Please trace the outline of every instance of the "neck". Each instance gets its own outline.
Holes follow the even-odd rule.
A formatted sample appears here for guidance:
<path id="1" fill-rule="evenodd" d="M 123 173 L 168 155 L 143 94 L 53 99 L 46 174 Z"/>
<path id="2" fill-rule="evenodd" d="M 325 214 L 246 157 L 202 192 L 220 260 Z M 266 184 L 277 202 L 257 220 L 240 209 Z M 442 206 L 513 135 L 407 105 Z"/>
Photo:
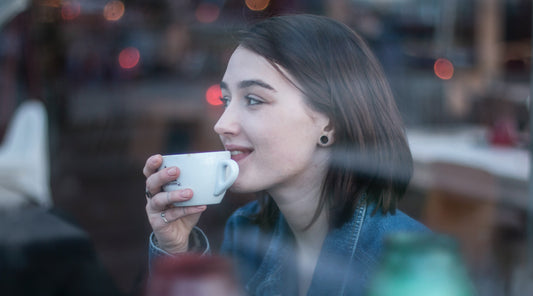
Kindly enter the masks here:
<path id="1" fill-rule="evenodd" d="M 310 286 L 323 243 L 327 234 L 329 227 L 327 210 L 323 209 L 313 224 L 309 225 L 315 213 L 319 198 L 318 194 L 312 195 L 312 194 L 300 198 L 294 199 L 284 202 L 275 201 L 292 231 L 295 239 L 295 249 L 297 261 L 297 267 L 299 279 L 298 284 L 300 295 L 306 295 Z"/>
<path id="2" fill-rule="evenodd" d="M 280 186 L 268 190 L 291 229 L 295 239 L 295 249 L 298 263 L 299 285 L 300 295 L 306 295 L 309 288 L 322 246 L 329 229 L 327 206 L 322 209 L 314 223 L 310 225 L 318 206 L 321 195 L 321 188 L 327 169 L 327 152 L 323 152 L 322 157 L 318 157 L 317 163 L 305 174 L 299 178 L 290 180 Z"/>
<path id="3" fill-rule="evenodd" d="M 302 174 L 267 190 L 272 197 L 283 214 L 288 224 L 296 237 L 297 242 L 315 241 L 312 236 L 321 233 L 325 234 L 328 228 L 327 217 L 327 213 L 323 210 L 316 222 L 310 227 L 308 227 L 315 214 L 321 195 L 322 184 L 326 175 L 327 171 L 329 155 L 327 151 L 321 151 L 316 158 L 314 163 Z"/>
<path id="4" fill-rule="evenodd" d="M 299 189 L 269 192 L 286 220 L 295 237 L 297 245 L 306 246 L 312 246 L 320 248 L 323 240 L 328 230 L 329 225 L 327 217 L 327 212 L 326 208 L 322 209 L 314 223 L 309 225 L 315 215 L 316 210 L 318 206 L 320 198 L 320 186 L 294 186 Z M 320 184 L 318 181 L 313 184 Z"/>

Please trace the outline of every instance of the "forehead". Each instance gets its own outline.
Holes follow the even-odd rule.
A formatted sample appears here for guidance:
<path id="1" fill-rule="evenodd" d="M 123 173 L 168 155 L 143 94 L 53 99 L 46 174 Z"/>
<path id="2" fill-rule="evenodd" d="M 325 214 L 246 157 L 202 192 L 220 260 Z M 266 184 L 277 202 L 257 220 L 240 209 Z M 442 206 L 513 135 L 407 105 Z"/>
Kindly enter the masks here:
<path id="1" fill-rule="evenodd" d="M 239 46 L 232 55 L 228 63 L 226 71 L 222 80 L 227 84 L 237 83 L 241 81 L 254 79 L 266 81 L 270 84 L 292 84 L 293 79 L 287 71 L 278 65 L 278 70 L 269 61 L 260 55 L 252 51 L 241 46 Z"/>

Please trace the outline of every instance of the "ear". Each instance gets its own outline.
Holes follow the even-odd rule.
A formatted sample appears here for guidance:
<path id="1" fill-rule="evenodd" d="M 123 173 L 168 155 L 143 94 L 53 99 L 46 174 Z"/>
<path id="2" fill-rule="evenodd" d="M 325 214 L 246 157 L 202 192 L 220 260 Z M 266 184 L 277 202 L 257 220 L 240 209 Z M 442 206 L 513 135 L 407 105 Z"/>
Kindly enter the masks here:
<path id="1" fill-rule="evenodd" d="M 318 140 L 318 144 L 323 147 L 325 147 L 329 146 L 333 144 L 335 140 L 334 135 L 334 130 L 333 125 L 329 119 L 327 119 L 327 121 L 324 125 L 322 129 L 322 132 Z"/>
<path id="2" fill-rule="evenodd" d="M 327 123 L 324 127 L 323 130 L 324 132 L 328 132 L 333 133 L 334 129 L 333 124 L 329 118 L 327 119 Z"/>

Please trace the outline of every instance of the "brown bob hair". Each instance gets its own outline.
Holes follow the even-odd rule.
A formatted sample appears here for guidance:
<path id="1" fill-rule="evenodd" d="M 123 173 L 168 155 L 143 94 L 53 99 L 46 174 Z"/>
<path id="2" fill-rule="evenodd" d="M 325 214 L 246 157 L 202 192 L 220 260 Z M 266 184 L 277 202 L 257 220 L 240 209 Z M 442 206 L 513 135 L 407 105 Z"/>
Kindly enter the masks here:
<path id="1" fill-rule="evenodd" d="M 331 226 L 337 227 L 348 221 L 352 216 L 361 197 L 366 194 L 369 202 L 377 203 L 376 212 L 379 208 L 384 213 L 394 213 L 399 199 L 404 194 L 412 174 L 412 158 L 405 134 L 402 120 L 383 72 L 381 66 L 361 37 L 344 24 L 329 18 L 321 16 L 300 14 L 273 17 L 259 22 L 239 34 L 239 45 L 264 57 L 283 74 L 280 67 L 289 72 L 295 81 L 290 81 L 305 95 L 306 101 L 311 108 L 327 116 L 334 131 L 334 141 L 331 146 L 332 156 L 328 171 L 322 185 L 322 195 L 314 217 L 309 225 L 314 222 L 324 207 L 328 207 Z M 256 221 L 263 226 L 272 226 L 273 218 L 280 213 L 273 201 L 266 193 L 260 198 L 261 210 Z"/>

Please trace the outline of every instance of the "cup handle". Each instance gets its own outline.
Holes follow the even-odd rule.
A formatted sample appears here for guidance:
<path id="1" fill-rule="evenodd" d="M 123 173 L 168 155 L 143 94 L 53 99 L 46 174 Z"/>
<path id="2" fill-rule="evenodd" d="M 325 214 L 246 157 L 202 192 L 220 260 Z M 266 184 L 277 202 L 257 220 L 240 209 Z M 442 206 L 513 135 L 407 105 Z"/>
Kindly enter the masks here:
<path id="1" fill-rule="evenodd" d="M 237 177 L 239 172 L 239 168 L 237 163 L 231 159 L 225 159 L 218 162 L 217 175 L 217 181 L 215 187 L 214 195 L 217 196 L 221 194 L 229 188 L 233 184 Z M 226 173 L 228 167 L 230 172 L 228 176 Z"/>

